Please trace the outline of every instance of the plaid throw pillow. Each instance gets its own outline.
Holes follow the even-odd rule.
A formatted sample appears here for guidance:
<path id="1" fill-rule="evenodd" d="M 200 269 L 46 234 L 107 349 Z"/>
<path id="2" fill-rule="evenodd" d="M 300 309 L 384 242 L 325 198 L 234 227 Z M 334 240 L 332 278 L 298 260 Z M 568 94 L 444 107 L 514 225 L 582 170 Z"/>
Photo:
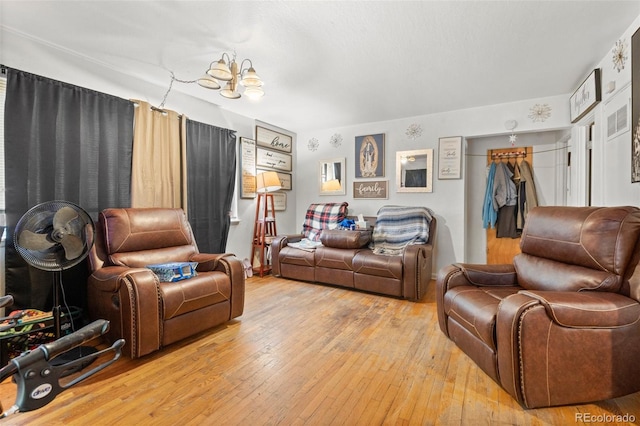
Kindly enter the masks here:
<path id="1" fill-rule="evenodd" d="M 320 241 L 320 235 L 323 229 L 336 229 L 341 221 L 346 217 L 348 204 L 346 201 L 342 203 L 327 203 L 311 204 L 307 210 L 303 226 L 302 235 L 312 241 Z"/>

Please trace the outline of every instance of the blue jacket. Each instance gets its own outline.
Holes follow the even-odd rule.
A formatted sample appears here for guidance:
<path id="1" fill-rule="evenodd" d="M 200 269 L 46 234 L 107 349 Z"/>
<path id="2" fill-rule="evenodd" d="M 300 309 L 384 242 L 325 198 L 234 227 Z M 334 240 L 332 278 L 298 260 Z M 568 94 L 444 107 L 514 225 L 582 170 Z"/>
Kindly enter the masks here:
<path id="1" fill-rule="evenodd" d="M 494 180 L 496 169 L 496 163 L 492 162 L 489 168 L 489 172 L 487 178 L 487 183 L 485 195 L 482 215 L 483 219 L 483 227 L 486 229 L 490 227 L 494 229 L 497 219 L 497 215 L 498 213 L 496 209 L 494 209 L 493 196 L 494 191 L 493 188 Z"/>

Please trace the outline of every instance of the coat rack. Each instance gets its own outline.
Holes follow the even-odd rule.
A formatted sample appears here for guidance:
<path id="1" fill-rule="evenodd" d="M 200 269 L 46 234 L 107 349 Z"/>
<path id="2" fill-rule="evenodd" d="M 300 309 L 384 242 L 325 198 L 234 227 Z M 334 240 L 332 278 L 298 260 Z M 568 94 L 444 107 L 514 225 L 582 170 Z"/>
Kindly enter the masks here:
<path id="1" fill-rule="evenodd" d="M 526 158 L 527 156 L 527 151 L 525 150 L 517 150 L 505 152 L 493 152 L 493 150 L 491 150 L 491 159 L 493 160 L 497 160 L 513 158 Z"/>

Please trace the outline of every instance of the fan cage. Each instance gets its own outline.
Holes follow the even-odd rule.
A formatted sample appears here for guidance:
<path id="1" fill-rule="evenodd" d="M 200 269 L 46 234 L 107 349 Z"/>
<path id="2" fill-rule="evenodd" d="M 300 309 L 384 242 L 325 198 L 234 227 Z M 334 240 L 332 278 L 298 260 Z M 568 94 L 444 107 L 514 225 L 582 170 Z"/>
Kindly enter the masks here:
<path id="1" fill-rule="evenodd" d="M 82 261 L 87 255 L 93 243 L 94 227 L 93 221 L 86 211 L 77 205 L 66 201 L 49 201 L 35 206 L 26 212 L 17 223 L 14 235 L 14 246 L 27 263 L 39 269 L 47 271 L 59 271 L 73 267 Z M 22 231 L 27 230 L 37 233 L 50 233 L 53 228 L 53 219 L 56 212 L 65 207 L 70 207 L 79 215 L 69 223 L 75 234 L 81 237 L 83 244 L 82 255 L 70 260 L 65 258 L 65 252 L 61 244 L 57 244 L 46 250 L 30 250 L 20 245 L 18 239 Z"/>

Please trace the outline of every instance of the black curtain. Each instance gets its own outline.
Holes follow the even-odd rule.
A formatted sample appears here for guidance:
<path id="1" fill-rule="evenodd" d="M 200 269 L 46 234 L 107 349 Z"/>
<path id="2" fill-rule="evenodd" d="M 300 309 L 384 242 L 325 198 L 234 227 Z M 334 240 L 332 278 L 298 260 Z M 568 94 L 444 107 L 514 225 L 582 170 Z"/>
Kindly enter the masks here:
<path id="1" fill-rule="evenodd" d="M 187 213 L 200 253 L 225 253 L 230 223 L 230 214 L 233 195 L 235 187 L 236 165 L 236 131 L 220 128 L 191 120 L 187 120 L 186 130 L 187 168 Z"/>
<path id="2" fill-rule="evenodd" d="M 131 156 L 133 133 L 133 104 L 127 100 L 13 69 L 8 69 L 7 89 L 5 108 L 5 155 L 7 234 L 6 257 L 6 291 L 15 298 L 14 309 L 33 308 L 50 311 L 52 304 L 53 273 L 39 270 L 27 265 L 14 248 L 13 237 L 16 224 L 28 209 L 40 203 L 53 200 L 70 201 L 82 207 L 95 221 L 100 210 L 109 207 L 130 207 Z M 88 267 L 85 261 L 62 272 L 66 301 L 71 306 L 86 307 L 85 296 Z"/>

